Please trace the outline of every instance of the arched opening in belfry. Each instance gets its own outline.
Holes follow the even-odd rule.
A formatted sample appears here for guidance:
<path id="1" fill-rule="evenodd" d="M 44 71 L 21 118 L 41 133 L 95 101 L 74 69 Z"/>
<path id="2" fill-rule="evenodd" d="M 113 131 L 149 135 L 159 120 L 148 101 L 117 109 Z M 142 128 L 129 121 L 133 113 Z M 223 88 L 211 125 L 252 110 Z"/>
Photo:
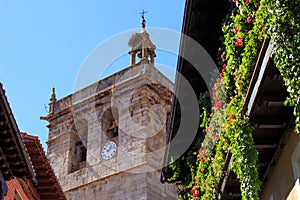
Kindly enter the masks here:
<path id="1" fill-rule="evenodd" d="M 77 120 L 73 125 L 71 131 L 70 142 L 70 146 L 69 167 L 69 172 L 71 173 L 78 170 L 83 168 L 86 167 L 87 151 L 87 146 L 88 140 L 87 142 L 88 134 L 88 125 L 86 120 Z"/>
<path id="2" fill-rule="evenodd" d="M 105 133 L 107 137 L 107 139 L 112 139 L 118 137 L 119 133 L 119 120 L 118 109 L 115 107 L 111 107 L 104 111 L 104 112 L 102 116 L 102 129 Z"/>

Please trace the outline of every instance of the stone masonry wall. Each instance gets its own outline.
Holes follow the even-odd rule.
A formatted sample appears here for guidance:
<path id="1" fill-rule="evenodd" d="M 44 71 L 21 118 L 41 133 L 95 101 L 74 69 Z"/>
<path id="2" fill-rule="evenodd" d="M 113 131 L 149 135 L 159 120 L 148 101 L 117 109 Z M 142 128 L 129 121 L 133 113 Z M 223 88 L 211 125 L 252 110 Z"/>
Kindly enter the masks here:
<path id="1" fill-rule="evenodd" d="M 56 102 L 55 111 L 46 117 L 49 122 L 48 155 L 53 168 L 61 184 L 69 199 L 121 199 L 119 197 L 130 199 L 175 199 L 176 193 L 173 185 L 160 185 L 160 174 L 157 170 L 161 169 L 162 159 L 166 136 L 166 120 L 170 111 L 172 83 L 151 65 L 140 65 L 127 68 L 109 77 L 87 87 Z M 86 163 L 74 171 L 74 157 L 76 157 L 75 144 L 77 140 L 81 140 L 87 149 Z M 106 161 L 101 156 L 101 148 L 110 140 L 116 141 L 118 149 L 114 157 Z M 117 138 L 110 138 L 106 132 L 108 125 L 107 117 L 111 111 L 110 120 L 114 118 L 118 120 L 119 134 Z M 87 136 L 83 134 L 87 128 Z M 117 115 L 112 112 L 112 110 L 117 111 Z M 134 174 L 128 172 L 134 169 Z"/>
<path id="2" fill-rule="evenodd" d="M 159 181 L 160 173 L 156 171 L 155 172 L 141 173 L 131 173 L 121 172 L 108 177 L 105 177 L 99 180 L 72 190 L 67 191 L 66 194 L 67 199 L 72 200 L 84 199 L 107 200 L 172 200 L 177 198 L 174 185 L 168 184 L 160 184 L 157 180 Z"/>

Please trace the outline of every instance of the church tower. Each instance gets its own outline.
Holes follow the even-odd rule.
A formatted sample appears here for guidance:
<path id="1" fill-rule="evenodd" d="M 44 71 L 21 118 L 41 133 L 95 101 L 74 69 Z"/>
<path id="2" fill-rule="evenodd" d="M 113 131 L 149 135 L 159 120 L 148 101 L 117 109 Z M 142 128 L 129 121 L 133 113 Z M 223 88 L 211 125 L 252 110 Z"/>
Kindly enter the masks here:
<path id="1" fill-rule="evenodd" d="M 144 200 L 148 199 L 159 200 L 177 199 L 176 190 L 174 184 L 160 184 L 160 173 L 166 138 L 166 122 L 171 108 L 171 92 L 174 84 L 154 67 L 155 51 L 156 46 L 151 42 L 149 34 L 146 32 L 144 15 L 143 11 L 142 16 L 142 28 L 141 32 L 133 34 L 129 41 L 130 66 L 114 74 L 61 99 L 57 100 L 53 89 L 49 105 L 50 109 L 48 115 L 40 118 L 48 121 L 49 134 L 47 143 L 48 147 L 48 156 L 68 200 L 94 199 L 107 200 L 113 199 L 118 200 Z"/>

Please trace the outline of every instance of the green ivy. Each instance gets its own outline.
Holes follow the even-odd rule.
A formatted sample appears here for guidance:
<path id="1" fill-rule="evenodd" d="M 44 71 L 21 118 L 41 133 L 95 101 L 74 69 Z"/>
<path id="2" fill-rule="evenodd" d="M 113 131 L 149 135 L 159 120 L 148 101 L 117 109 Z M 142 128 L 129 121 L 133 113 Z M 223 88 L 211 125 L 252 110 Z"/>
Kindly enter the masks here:
<path id="1" fill-rule="evenodd" d="M 284 79 L 285 85 L 286 85 L 289 96 L 286 102 L 289 106 L 294 106 L 294 114 L 296 117 L 296 129 L 299 134 L 300 130 L 300 1 L 287 1 L 289 0 L 274 1 L 268 0 L 265 2 L 269 4 L 269 9 L 272 10 L 272 18 L 268 21 L 269 35 L 274 46 L 273 49 L 273 57 L 275 64 L 278 68 Z"/>
<path id="2" fill-rule="evenodd" d="M 220 181 L 224 175 L 224 167 L 226 156 L 230 151 L 234 159 L 230 167 L 240 180 L 242 199 L 259 199 L 260 184 L 258 173 L 258 153 L 254 146 L 252 135 L 253 128 L 249 123 L 247 118 L 243 111 L 244 101 L 260 49 L 264 40 L 268 38 L 273 45 L 272 57 L 283 78 L 289 94 L 286 103 L 294 108 L 294 114 L 296 118 L 296 132 L 300 131 L 300 16 L 300 1 L 288 0 L 230 0 L 232 7 L 223 24 L 224 42 L 218 54 L 220 58 L 218 62 L 221 71 L 212 90 L 214 104 L 209 106 L 207 99 L 207 94 L 201 94 L 199 102 L 203 109 L 201 132 L 191 151 L 180 160 L 173 162 L 172 168 L 173 174 L 172 180 L 182 180 L 182 188 L 179 192 L 179 199 L 220 199 Z M 208 112 L 210 106 L 212 111 Z"/>

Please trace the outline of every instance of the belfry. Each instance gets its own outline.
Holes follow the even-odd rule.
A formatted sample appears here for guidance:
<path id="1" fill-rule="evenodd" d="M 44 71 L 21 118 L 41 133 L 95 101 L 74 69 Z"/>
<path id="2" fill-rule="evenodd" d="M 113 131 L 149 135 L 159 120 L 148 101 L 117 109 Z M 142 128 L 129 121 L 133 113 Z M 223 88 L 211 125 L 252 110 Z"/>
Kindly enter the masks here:
<path id="1" fill-rule="evenodd" d="M 142 17 L 142 31 L 132 35 L 129 41 L 130 66 L 90 85 L 63 98 L 56 100 L 54 89 L 50 102 L 50 111 L 47 116 L 41 118 L 48 121 L 49 134 L 47 143 L 49 159 L 66 195 L 68 200 L 89 199 L 128 199 L 132 200 L 151 199 L 177 199 L 176 190 L 174 184 L 160 184 L 160 172 L 166 137 L 166 121 L 170 111 L 173 83 L 154 67 L 155 51 L 156 47 L 151 41 L 145 25 L 144 11 Z"/>

